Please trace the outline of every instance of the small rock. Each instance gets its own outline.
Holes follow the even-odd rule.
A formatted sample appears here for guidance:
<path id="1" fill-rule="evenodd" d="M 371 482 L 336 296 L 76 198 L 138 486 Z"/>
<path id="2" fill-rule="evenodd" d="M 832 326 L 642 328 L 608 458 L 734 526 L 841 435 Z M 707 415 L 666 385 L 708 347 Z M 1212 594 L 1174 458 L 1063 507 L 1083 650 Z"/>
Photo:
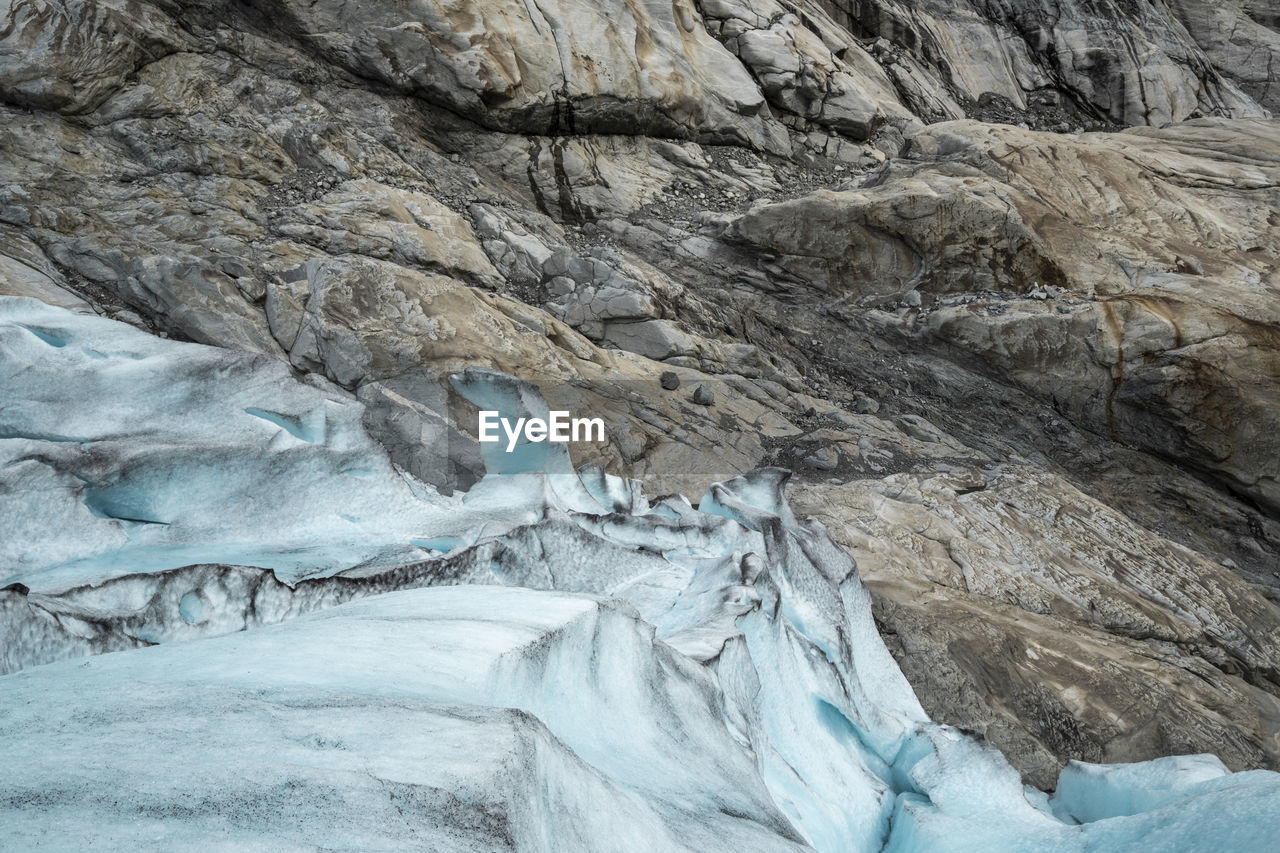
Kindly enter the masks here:
<path id="1" fill-rule="evenodd" d="M 832 447 L 828 446 L 819 448 L 804 460 L 810 466 L 817 469 L 827 471 L 835 470 L 838 466 L 839 462 L 839 453 Z"/>
<path id="2" fill-rule="evenodd" d="M 252 278 L 252 272 L 248 266 L 240 260 L 233 258 L 221 258 L 218 263 L 218 268 L 224 273 L 233 278 Z"/>
<path id="3" fill-rule="evenodd" d="M 666 371 L 661 374 L 660 380 L 660 384 L 663 389 L 670 391 L 678 389 L 680 385 L 680 379 L 678 375 L 671 371 Z"/>
<path id="4" fill-rule="evenodd" d="M 564 296 L 574 292 L 576 284 L 573 279 L 566 276 L 553 276 L 547 283 L 547 289 L 550 294 L 554 296 Z"/>
<path id="5" fill-rule="evenodd" d="M 692 402 L 699 405 L 710 406 L 714 404 L 714 394 L 704 385 L 699 385 L 692 395 Z"/>
<path id="6" fill-rule="evenodd" d="M 855 398 L 853 405 L 853 409 L 856 413 L 863 414 L 875 414 L 879 412 L 880 405 L 877 400 L 866 395 L 860 394 Z"/>

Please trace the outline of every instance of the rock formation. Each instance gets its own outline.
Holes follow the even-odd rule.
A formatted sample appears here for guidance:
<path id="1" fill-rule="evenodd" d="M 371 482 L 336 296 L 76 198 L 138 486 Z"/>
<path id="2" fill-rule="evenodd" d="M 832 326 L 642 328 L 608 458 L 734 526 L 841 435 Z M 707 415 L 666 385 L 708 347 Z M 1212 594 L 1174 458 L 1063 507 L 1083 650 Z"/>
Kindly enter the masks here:
<path id="1" fill-rule="evenodd" d="M 1002 751 L 1026 782 L 1050 790 L 1068 760 L 1112 763 L 1207 751 L 1233 770 L 1280 769 L 1280 132 L 1280 19 L 1261 2 L 1082 3 L 789 0 L 277 4 L 21 0 L 0 5 L 0 504 L 9 520 L 0 550 L 0 625 L 6 669 L 269 624 L 363 594 L 487 576 L 458 556 L 437 576 L 445 552 L 520 553 L 515 516 L 446 544 L 420 532 L 451 513 L 485 473 L 472 401 L 451 377 L 489 368 L 530 381 L 553 407 L 605 418 L 609 442 L 574 446 L 574 461 L 691 497 L 760 466 L 793 470 L 791 502 L 855 559 L 881 634 L 930 719 L 971 731 Z M 622 796 L 519 716 L 528 711 L 442 716 L 437 724 L 492 731 L 564 768 L 576 795 Z M 816 825 L 788 815 L 761 824 L 786 844 L 813 842 Z M 39 493 L 41 514 L 14 512 Z"/>

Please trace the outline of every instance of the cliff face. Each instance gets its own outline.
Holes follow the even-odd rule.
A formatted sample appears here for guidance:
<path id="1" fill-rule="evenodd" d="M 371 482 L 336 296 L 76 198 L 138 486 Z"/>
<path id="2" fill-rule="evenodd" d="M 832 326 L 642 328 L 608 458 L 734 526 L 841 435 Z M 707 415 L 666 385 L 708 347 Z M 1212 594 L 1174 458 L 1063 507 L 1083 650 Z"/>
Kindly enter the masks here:
<path id="1" fill-rule="evenodd" d="M 1280 47 L 1275 28 L 1275 14 L 1263 4 L 1188 2 L 1160 3 L 1140 2 L 896 2 L 827 0 L 820 4 L 853 34 L 863 38 L 884 37 L 908 56 L 908 68 L 924 70 L 933 85 L 940 85 L 962 104 L 975 103 L 987 92 L 1004 97 L 1019 109 L 1063 99 L 1072 107 L 1098 119 L 1124 124 L 1159 124 L 1207 115 L 1257 116 L 1275 106 L 1274 77 L 1269 68 Z"/>
<path id="2" fill-rule="evenodd" d="M 347 407 L 394 465 L 445 491 L 470 487 L 482 471 L 471 408 L 447 377 L 473 365 L 530 379 L 554 407 L 605 417 L 610 440 L 575 459 L 689 494 L 763 464 L 794 469 L 797 509 L 820 519 L 857 560 L 887 642 L 932 719 L 981 732 L 1033 783 L 1050 787 L 1067 758 L 1114 762 L 1205 750 L 1236 770 L 1280 764 L 1280 125 L 1267 116 L 1280 105 L 1280 33 L 1275 12 L 1249 2 L 988 3 L 702 0 L 195 3 L 34 1 L 0 4 L 0 292 L 115 318 L 152 333 L 233 350 L 256 365 L 285 363 Z M 45 448 L 62 430 L 5 406 L 0 431 L 11 458 L 45 457 L 70 505 L 119 479 L 121 467 L 88 445 Z M 0 545 L 0 578 L 31 576 L 100 553 L 135 517 L 67 511 L 95 532 L 42 552 L 61 524 L 36 522 Z M 0 464 L 5 500 L 32 487 L 27 466 Z M 140 571 L 220 561 L 206 553 Z M 334 572 L 370 558 L 332 556 Z"/>

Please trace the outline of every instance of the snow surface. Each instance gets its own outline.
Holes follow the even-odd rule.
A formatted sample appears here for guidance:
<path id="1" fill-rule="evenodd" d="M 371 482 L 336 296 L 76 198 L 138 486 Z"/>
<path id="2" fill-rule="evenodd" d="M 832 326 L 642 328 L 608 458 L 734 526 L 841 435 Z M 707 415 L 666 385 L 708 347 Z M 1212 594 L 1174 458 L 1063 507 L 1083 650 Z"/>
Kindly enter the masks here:
<path id="1" fill-rule="evenodd" d="M 124 574 L 208 562 L 260 565 L 290 578 L 374 560 L 402 561 L 418 555 L 408 539 L 430 536 L 451 510 L 443 499 L 431 503 L 414 494 L 361 427 L 362 407 L 333 387 L 295 382 L 284 364 L 267 357 L 163 340 L 107 319 L 76 314 L 24 298 L 0 297 L 0 493 L 5 494 L 5 535 L 0 540 L 0 586 L 17 581 L 39 591 L 55 591 Z"/>
<path id="2" fill-rule="evenodd" d="M 361 406 L 331 386 L 299 383 L 272 361 L 154 339 L 124 326 L 19 299 L 0 300 L 0 386 L 17 390 L 0 405 L 0 480 L 8 535 L 0 547 L 22 589 L 0 590 L 0 638 L 11 674 L 0 678 L 0 730 L 14 732 L 0 767 L 0 839 L 16 849 L 134 848 L 533 850 L 759 850 L 884 851 L 1263 850 L 1280 837 L 1280 773 L 1230 773 L 1211 757 L 1179 757 L 1132 765 L 1069 765 L 1053 798 L 1027 787 L 997 751 L 927 717 L 878 635 L 856 567 L 817 523 L 797 519 L 784 501 L 786 472 L 765 469 L 711 487 L 696 507 L 680 497 L 649 502 L 638 485 L 592 468 L 574 473 L 562 448 L 543 443 L 498 459 L 471 492 L 448 500 L 394 470 L 360 428 Z M 515 419 L 546 407 L 529 386 L 490 371 L 472 370 L 453 378 L 460 394 Z M 31 664 L 120 649 L 130 650 L 39 666 Z"/>

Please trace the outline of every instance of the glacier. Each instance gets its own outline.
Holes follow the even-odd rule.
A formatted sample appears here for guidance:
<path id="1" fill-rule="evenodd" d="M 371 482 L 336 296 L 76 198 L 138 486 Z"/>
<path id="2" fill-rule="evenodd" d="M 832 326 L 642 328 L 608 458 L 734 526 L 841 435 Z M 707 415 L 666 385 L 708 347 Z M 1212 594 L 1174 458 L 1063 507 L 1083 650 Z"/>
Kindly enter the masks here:
<path id="1" fill-rule="evenodd" d="M 1177 756 L 1131 765 L 1068 764 L 1052 796 L 1027 786 L 998 752 L 967 733 L 929 720 L 881 639 L 856 566 L 817 522 L 796 517 L 786 502 L 787 471 L 763 468 L 711 486 L 696 504 L 681 496 L 647 497 L 642 485 L 591 467 L 575 470 L 563 444 L 524 444 L 509 454 L 483 446 L 486 475 L 467 492 L 446 496 L 393 466 L 361 427 L 361 405 L 341 389 L 265 358 L 157 338 L 107 319 L 0 296 L 0 672 L 0 729 L 11 733 L 0 768 L 0 840 L 10 849 L 217 849 L 650 850 L 989 851 L 1264 850 L 1280 835 L 1280 773 L 1231 773 L 1213 756 Z M 511 418 L 545 416 L 546 404 L 528 383 L 475 367 L 454 375 L 453 388 L 473 404 Z"/>

